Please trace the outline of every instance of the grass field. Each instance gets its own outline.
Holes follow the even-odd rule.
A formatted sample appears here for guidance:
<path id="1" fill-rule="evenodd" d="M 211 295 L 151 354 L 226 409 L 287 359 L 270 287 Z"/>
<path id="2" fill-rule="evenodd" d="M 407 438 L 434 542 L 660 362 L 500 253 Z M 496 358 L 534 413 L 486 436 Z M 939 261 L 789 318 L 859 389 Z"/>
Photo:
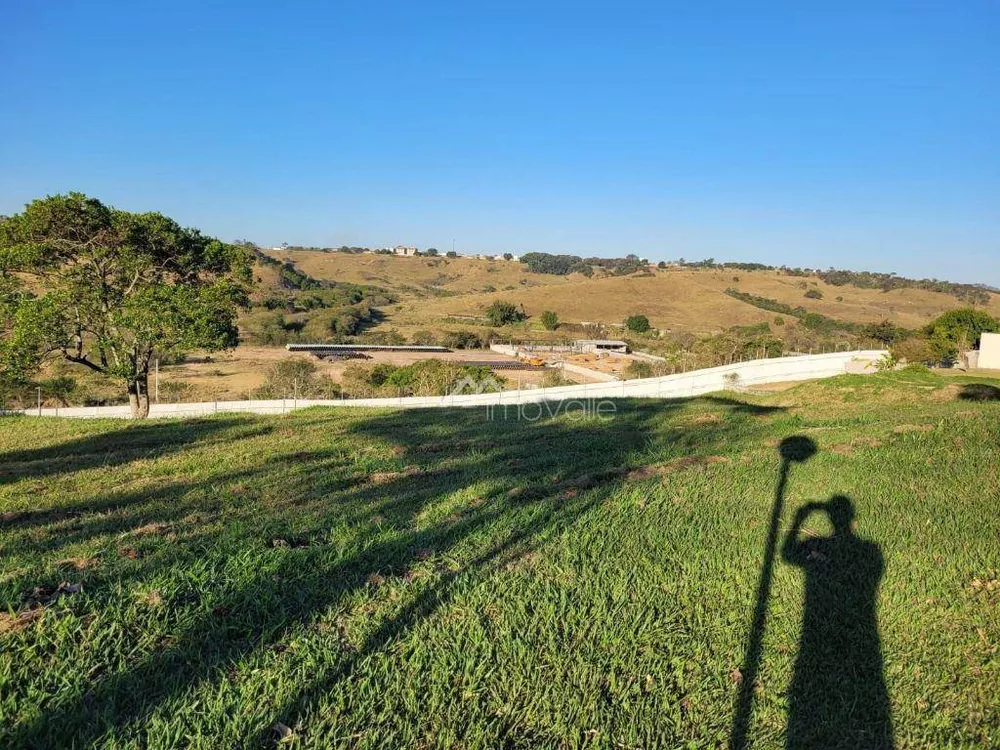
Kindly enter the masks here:
<path id="1" fill-rule="evenodd" d="M 367 747 L 717 747 L 744 736 L 756 747 L 980 747 L 1000 745 L 1000 479 L 997 461 L 1000 409 L 998 385 L 908 371 L 811 383 L 768 397 L 708 397 L 676 402 L 617 401 L 614 417 L 487 421 L 482 410 L 306 411 L 278 418 L 235 417 L 140 423 L 2 418 L 0 437 L 0 747 Z M 837 496 L 851 498 L 857 527 L 830 538 L 829 517 L 842 518 L 846 501 L 814 506 Z M 816 454 L 783 467 L 777 448 L 792 436 Z M 760 586 L 767 551 L 774 552 L 773 585 Z M 802 507 L 801 534 L 786 535 Z"/>

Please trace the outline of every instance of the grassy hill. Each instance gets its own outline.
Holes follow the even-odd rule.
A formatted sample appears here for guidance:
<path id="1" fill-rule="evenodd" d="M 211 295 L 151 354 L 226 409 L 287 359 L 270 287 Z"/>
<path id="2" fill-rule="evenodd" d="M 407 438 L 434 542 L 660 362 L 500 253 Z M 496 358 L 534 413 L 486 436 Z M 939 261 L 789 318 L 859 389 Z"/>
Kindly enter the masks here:
<path id="1" fill-rule="evenodd" d="M 755 746 L 880 746 L 890 731 L 898 747 L 979 747 L 1000 745 L 1000 619 L 1000 523 L 996 511 L 1000 384 L 906 372 L 814 382 L 765 398 L 708 397 L 674 402 L 619 401 L 614 419 L 556 418 L 488 423 L 480 410 L 306 411 L 280 418 L 250 417 L 143 423 L 2 418 L 0 428 L 0 745 L 16 747 L 258 746 L 280 738 L 301 747 L 701 747 L 727 744 L 739 694 L 753 697 L 749 734 Z M 776 491 L 784 501 L 759 669 L 746 651 Z M 830 543 L 827 515 L 820 509 L 805 520 L 801 546 L 784 543 L 796 510 L 836 496 L 849 496 L 856 511 L 856 531 Z M 778 444 L 792 435 L 813 440 L 818 450 L 780 482 Z"/>
<path id="2" fill-rule="evenodd" d="M 724 294 L 729 287 L 835 318 L 860 323 L 890 320 L 904 327 L 919 328 L 948 309 L 966 306 L 952 295 L 918 289 L 879 290 L 827 284 L 815 277 L 801 278 L 774 271 L 744 271 L 678 268 L 652 269 L 652 275 L 612 276 L 598 271 L 591 279 L 577 273 L 566 276 L 532 273 L 522 263 L 459 258 L 397 257 L 393 256 L 297 251 L 272 253 L 316 278 L 379 286 L 400 292 L 401 303 L 387 310 L 383 325 L 404 329 L 432 326 L 454 315 L 479 316 L 497 296 L 523 304 L 529 316 L 537 317 L 546 309 L 555 311 L 563 321 L 616 324 L 632 313 L 646 313 L 654 327 L 703 334 L 738 325 L 751 325 L 773 321 L 775 315 Z M 986 309 L 995 316 L 1000 314 L 1000 296 L 994 295 Z M 822 292 L 822 300 L 804 298 L 808 288 Z"/>

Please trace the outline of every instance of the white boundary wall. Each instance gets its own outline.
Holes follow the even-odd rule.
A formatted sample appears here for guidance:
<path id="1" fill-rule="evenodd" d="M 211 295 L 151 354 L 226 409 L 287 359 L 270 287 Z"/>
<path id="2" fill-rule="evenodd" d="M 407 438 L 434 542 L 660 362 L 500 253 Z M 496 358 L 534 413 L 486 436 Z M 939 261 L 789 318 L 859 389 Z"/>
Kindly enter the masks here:
<path id="1" fill-rule="evenodd" d="M 1000 369 L 1000 334 L 994 333 L 984 333 L 981 335 L 980 348 L 978 354 L 977 368 L 986 369 Z"/>
<path id="2" fill-rule="evenodd" d="M 888 352 L 881 350 L 857 351 L 757 360 L 653 378 L 492 393 L 430 397 L 370 398 L 339 400 L 284 399 L 243 401 L 160 404 L 150 406 L 150 417 L 162 418 L 203 416 L 218 413 L 284 414 L 292 410 L 315 406 L 346 407 L 393 407 L 400 408 L 469 407 L 492 405 L 510 405 L 548 401 L 623 398 L 681 398 L 778 382 L 789 382 L 830 377 L 850 371 L 873 371 L 875 362 Z M 31 409 L 18 412 L 26 415 L 86 418 L 130 418 L 129 406 L 111 406 Z"/>

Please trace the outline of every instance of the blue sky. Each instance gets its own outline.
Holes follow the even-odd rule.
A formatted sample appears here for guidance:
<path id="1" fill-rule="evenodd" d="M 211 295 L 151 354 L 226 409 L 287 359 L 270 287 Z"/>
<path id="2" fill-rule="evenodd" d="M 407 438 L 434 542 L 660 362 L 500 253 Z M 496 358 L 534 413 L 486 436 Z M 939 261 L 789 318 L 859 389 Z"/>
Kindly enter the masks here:
<path id="1" fill-rule="evenodd" d="M 994 0 L 949 2 L 522 2 L 134 2 L 61 0 L 57 3 L 7 3 L 2 10 L 4 38 L 0 51 L 0 212 L 9 214 L 34 197 L 77 189 L 129 210 L 158 210 L 225 239 L 249 237 L 266 244 L 412 244 L 464 251 L 531 251 L 724 259 L 879 270 L 1000 285 L 1000 4 Z"/>

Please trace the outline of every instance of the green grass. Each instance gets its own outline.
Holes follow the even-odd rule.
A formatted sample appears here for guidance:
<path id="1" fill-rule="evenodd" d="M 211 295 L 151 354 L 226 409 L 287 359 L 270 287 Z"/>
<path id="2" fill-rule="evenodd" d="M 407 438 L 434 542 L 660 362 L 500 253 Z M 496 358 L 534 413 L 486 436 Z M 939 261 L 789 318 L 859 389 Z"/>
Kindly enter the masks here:
<path id="1" fill-rule="evenodd" d="M 852 620 L 851 574 L 816 594 L 803 636 L 804 575 L 778 554 L 747 733 L 755 747 L 877 744 L 879 701 L 888 696 L 895 747 L 1000 746 L 1000 552 L 999 401 L 961 399 L 967 385 L 916 371 L 807 384 L 775 396 L 734 400 L 719 396 L 672 402 L 618 401 L 615 418 L 486 421 L 482 410 L 372 411 L 310 410 L 275 418 L 236 417 L 137 423 L 0 418 L 0 747 L 259 747 L 276 743 L 278 722 L 292 730 L 282 743 L 304 747 L 707 747 L 729 743 L 780 466 L 776 445 L 787 436 L 808 436 L 819 446 L 815 457 L 790 467 L 780 530 L 806 502 L 849 495 L 857 511 L 857 536 L 876 545 L 885 565 L 875 604 L 878 632 Z M 841 561 L 837 547 L 825 548 L 817 576 Z M 821 514 L 805 521 L 812 534 L 830 533 Z M 875 564 L 851 569 L 872 584 Z M 856 705 L 835 705 L 830 696 L 854 695 Z M 799 728 L 786 737 L 790 709 Z"/>

